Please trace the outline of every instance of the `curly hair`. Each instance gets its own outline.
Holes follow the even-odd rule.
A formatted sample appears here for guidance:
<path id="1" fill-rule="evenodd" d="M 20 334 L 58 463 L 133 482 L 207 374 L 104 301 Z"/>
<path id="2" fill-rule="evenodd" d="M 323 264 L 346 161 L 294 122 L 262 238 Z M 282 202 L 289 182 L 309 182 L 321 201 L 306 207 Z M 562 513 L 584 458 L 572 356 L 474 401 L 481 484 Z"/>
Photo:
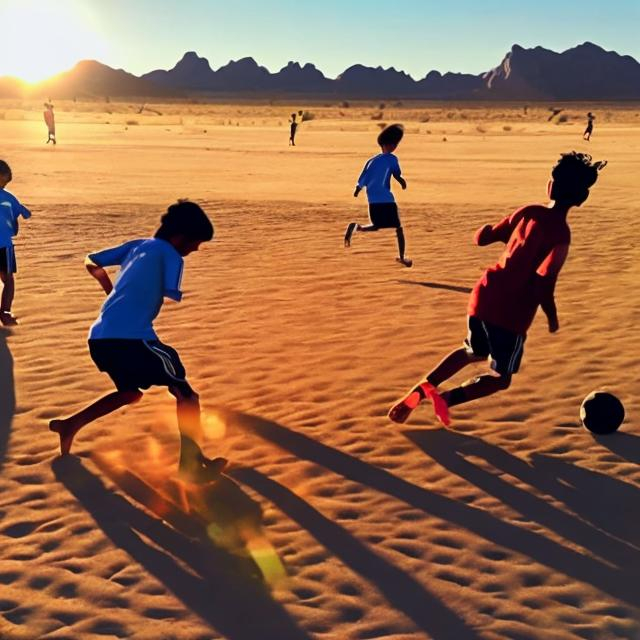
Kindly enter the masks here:
<path id="1" fill-rule="evenodd" d="M 403 138 L 404 132 L 404 127 L 400 124 L 391 124 L 381 131 L 377 139 L 378 145 L 382 146 L 385 145 L 390 145 L 397 146 Z"/>
<path id="2" fill-rule="evenodd" d="M 168 207 L 167 211 L 161 218 L 161 225 L 155 234 L 155 238 L 168 239 L 178 235 L 182 235 L 190 239 L 204 242 L 212 239 L 214 234 L 214 229 L 212 224 L 206 214 L 200 206 L 188 200 L 180 200 Z"/>
<path id="3" fill-rule="evenodd" d="M 573 151 L 562 154 L 560 159 L 553 168 L 551 173 L 553 180 L 551 199 L 567 202 L 572 206 L 579 206 L 588 198 L 589 190 L 597 181 L 599 172 L 606 166 L 607 161 L 592 161 L 590 154 Z"/>

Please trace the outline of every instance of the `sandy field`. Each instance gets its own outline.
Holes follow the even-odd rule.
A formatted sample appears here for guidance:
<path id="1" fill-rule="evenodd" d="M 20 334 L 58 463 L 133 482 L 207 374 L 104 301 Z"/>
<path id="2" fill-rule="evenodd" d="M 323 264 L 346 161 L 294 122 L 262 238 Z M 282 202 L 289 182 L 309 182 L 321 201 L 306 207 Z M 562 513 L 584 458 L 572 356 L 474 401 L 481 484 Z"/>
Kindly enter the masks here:
<path id="1" fill-rule="evenodd" d="M 0 102 L 0 154 L 14 169 L 10 189 L 34 212 L 15 242 L 19 268 L 14 309 L 21 325 L 0 335 L 0 639 L 9 640 L 132 638 L 178 640 L 382 640 L 638 640 L 640 636 L 640 436 L 638 430 L 640 230 L 640 106 L 570 107 L 565 123 L 547 122 L 547 106 L 521 107 L 387 105 L 363 105 L 307 107 L 316 117 L 300 126 L 296 148 L 287 147 L 289 105 L 148 105 L 154 112 L 129 103 L 57 104 L 58 146 L 48 145 L 38 106 Z M 177 348 L 204 406 L 207 454 L 228 456 L 233 466 L 218 484 L 185 490 L 167 479 L 175 470 L 178 444 L 172 400 L 165 390 L 151 390 L 141 402 L 88 426 L 76 439 L 73 457 L 57 458 L 58 438 L 46 429 L 49 419 L 70 414 L 113 388 L 89 359 L 85 338 L 104 297 L 81 263 L 87 252 L 152 234 L 165 207 L 180 196 L 197 200 L 215 221 L 216 239 L 186 259 L 183 303 L 166 303 L 156 325 L 161 339 Z M 548 175 L 560 152 L 576 149 L 610 160 L 586 205 L 571 212 L 572 248 L 556 289 L 561 331 L 551 336 L 539 315 L 529 335 L 522 368 L 508 392 L 452 409 L 453 425 L 443 430 L 425 405 L 403 426 L 385 417 L 390 404 L 464 338 L 467 292 L 501 247 L 474 247 L 472 232 L 527 202 L 544 201 Z M 404 121 L 408 133 L 397 151 L 409 189 L 396 192 L 414 268 L 397 265 L 394 232 L 356 236 L 349 251 L 341 243 L 349 220 L 366 221 L 366 201 L 351 194 L 364 161 L 374 153 L 379 123 Z M 603 387 L 617 394 L 626 405 L 627 420 L 614 436 L 596 438 L 580 426 L 578 411 L 585 394 Z M 588 107 L 599 116 L 591 143 L 580 139 Z"/>

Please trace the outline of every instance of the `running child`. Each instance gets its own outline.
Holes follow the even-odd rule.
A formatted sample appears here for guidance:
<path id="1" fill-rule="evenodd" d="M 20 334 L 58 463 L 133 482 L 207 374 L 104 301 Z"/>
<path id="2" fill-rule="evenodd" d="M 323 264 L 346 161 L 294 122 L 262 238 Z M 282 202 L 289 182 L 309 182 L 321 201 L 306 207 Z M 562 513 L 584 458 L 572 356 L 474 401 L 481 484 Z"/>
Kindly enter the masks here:
<path id="1" fill-rule="evenodd" d="M 52 141 L 55 146 L 57 144 L 56 140 L 55 125 L 55 115 L 53 110 L 54 108 L 52 104 L 48 103 L 44 103 L 45 111 L 44 109 L 43 115 L 45 123 L 48 129 L 48 138 L 46 144 Z"/>
<path id="2" fill-rule="evenodd" d="M 405 132 L 401 124 L 392 124 L 384 129 L 379 135 L 377 140 L 382 152 L 368 160 L 359 178 L 353 196 L 357 197 L 362 189 L 366 188 L 369 205 L 369 213 L 371 224 L 363 226 L 356 222 L 349 223 L 344 238 L 344 247 L 350 247 L 352 237 L 355 232 L 371 232 L 386 228 L 394 228 L 396 231 L 399 253 L 396 261 L 407 267 L 412 267 L 412 260 L 405 256 L 405 239 L 395 200 L 390 187 L 392 175 L 401 186 L 404 191 L 408 185 L 402 176 L 398 158 L 393 154 L 402 139 Z"/>
<path id="3" fill-rule="evenodd" d="M 568 253 L 571 237 L 567 216 L 571 208 L 583 204 L 607 161 L 593 162 L 588 154 L 572 152 L 563 155 L 553 168 L 547 190 L 551 201 L 548 205 L 526 205 L 495 225 L 486 224 L 475 233 L 474 242 L 481 247 L 496 242 L 506 243 L 506 247 L 498 263 L 486 270 L 471 292 L 468 308 L 468 334 L 463 346 L 448 355 L 414 388 L 389 411 L 389 418 L 402 424 L 423 399 L 430 398 L 437 418 L 446 426 L 450 423 L 449 408 L 509 388 L 513 374 L 518 371 L 528 330 L 540 305 L 547 317 L 549 332 L 554 333 L 559 327 L 554 292 L 557 279 Z M 489 358 L 493 371 L 467 381 L 460 386 L 440 393 L 437 387 L 468 365 Z"/>
<path id="4" fill-rule="evenodd" d="M 50 421 L 50 429 L 60 435 L 61 456 L 69 453 L 75 436 L 85 425 L 122 407 L 139 401 L 143 394 L 141 390 L 154 386 L 165 386 L 176 399 L 180 444 L 179 473 L 185 479 L 196 482 L 206 481 L 220 473 L 227 463 L 224 458 L 209 459 L 203 454 L 199 398 L 187 381 L 184 367 L 176 351 L 159 340 L 152 325 L 166 297 L 178 302 L 183 298 L 180 289 L 184 257 L 198 250 L 200 244 L 213 239 L 213 226 L 203 210 L 196 203 L 180 201 L 168 207 L 153 238 L 132 240 L 116 247 L 89 254 L 85 262 L 86 269 L 98 282 L 108 296 L 97 319 L 90 329 L 88 343 L 90 354 L 97 368 L 110 376 L 117 389 L 70 417 Z M 105 269 L 109 266 L 121 266 L 118 278 L 113 285 Z"/>
<path id="5" fill-rule="evenodd" d="M 8 326 L 17 325 L 17 319 L 10 313 L 15 293 L 15 280 L 14 275 L 17 270 L 17 266 L 14 247 L 12 238 L 17 234 L 19 229 L 18 218 L 21 216 L 26 219 L 30 217 L 31 213 L 26 207 L 22 205 L 14 195 L 5 190 L 5 186 L 12 180 L 12 172 L 8 164 L 0 159 L 0 279 L 3 284 L 2 294 L 0 300 L 0 324 Z"/>
<path id="6" fill-rule="evenodd" d="M 590 141 L 591 136 L 593 132 L 595 116 L 592 112 L 588 112 L 587 117 L 588 121 L 585 130 L 583 134 L 583 140 Z"/>

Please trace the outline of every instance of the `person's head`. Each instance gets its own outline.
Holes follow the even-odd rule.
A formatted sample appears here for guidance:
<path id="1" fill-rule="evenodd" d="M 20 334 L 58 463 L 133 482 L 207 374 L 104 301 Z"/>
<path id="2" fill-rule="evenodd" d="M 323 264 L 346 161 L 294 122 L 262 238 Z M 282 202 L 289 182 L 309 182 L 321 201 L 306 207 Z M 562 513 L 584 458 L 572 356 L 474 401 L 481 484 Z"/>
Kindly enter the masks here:
<path id="1" fill-rule="evenodd" d="M 181 200 L 171 205 L 161 219 L 161 225 L 156 232 L 154 237 L 165 240 L 171 243 L 181 256 L 185 256 L 198 249 L 202 242 L 210 241 L 214 235 L 214 229 L 212 223 L 200 206 L 187 200 Z"/>
<path id="2" fill-rule="evenodd" d="M 294 121 L 295 121 L 297 116 L 296 113 L 292 113 L 291 115 L 291 119 Z"/>
<path id="3" fill-rule="evenodd" d="M 589 154 L 572 151 L 561 155 L 560 159 L 553 168 L 551 174 L 552 178 L 548 185 L 548 193 L 550 198 L 560 204 L 567 206 L 579 206 L 587 200 L 590 188 L 594 185 L 597 180 L 599 171 L 606 166 L 607 161 L 600 161 L 592 162 L 592 158 Z"/>
<path id="4" fill-rule="evenodd" d="M 11 169 L 6 161 L 0 159 L 0 188 L 4 188 L 12 179 L 12 173 Z"/>
<path id="5" fill-rule="evenodd" d="M 378 136 L 377 141 L 379 145 L 384 153 L 391 153 L 396 149 L 403 137 L 404 133 L 404 127 L 400 124 L 392 124 L 383 129 Z"/>

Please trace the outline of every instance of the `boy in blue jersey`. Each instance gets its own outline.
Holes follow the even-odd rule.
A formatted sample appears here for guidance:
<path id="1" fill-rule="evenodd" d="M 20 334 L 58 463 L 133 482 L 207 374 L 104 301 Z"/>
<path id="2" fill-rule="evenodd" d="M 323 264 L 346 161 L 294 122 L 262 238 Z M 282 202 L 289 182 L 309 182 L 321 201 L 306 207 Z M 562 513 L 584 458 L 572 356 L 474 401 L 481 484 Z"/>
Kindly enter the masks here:
<path id="1" fill-rule="evenodd" d="M 0 301 L 0 323 L 9 326 L 18 324 L 16 318 L 12 315 L 11 310 L 15 292 L 15 282 L 14 275 L 17 270 L 17 266 L 12 238 L 18 233 L 18 219 L 20 215 L 26 219 L 31 216 L 31 212 L 19 202 L 15 196 L 3 188 L 12 180 L 12 173 L 10 167 L 4 160 L 0 160 L 0 279 L 3 284 L 2 295 Z"/>
<path id="2" fill-rule="evenodd" d="M 369 205 L 369 213 L 371 224 L 364 226 L 352 221 L 348 226 L 344 238 L 345 248 L 350 246 L 353 233 L 357 231 L 364 232 L 370 232 L 385 228 L 395 228 L 398 242 L 399 255 L 395 260 L 407 267 L 412 267 L 412 260 L 405 257 L 405 239 L 394 197 L 390 187 L 391 177 L 395 178 L 404 190 L 408 184 L 401 175 L 401 171 L 397 157 L 393 153 L 402 139 L 404 132 L 402 125 L 394 124 L 385 128 L 379 135 L 377 140 L 382 152 L 368 160 L 358 180 L 353 197 L 357 197 L 362 189 L 366 188 Z"/>
<path id="3" fill-rule="evenodd" d="M 180 287 L 183 268 L 183 257 L 198 250 L 200 244 L 213 239 L 213 226 L 203 210 L 193 202 L 180 201 L 169 208 L 153 238 L 129 241 L 119 246 L 88 255 L 85 264 L 88 271 L 100 284 L 108 296 L 97 319 L 89 331 L 89 350 L 96 367 L 110 376 L 117 389 L 70 417 L 50 421 L 50 429 L 60 435 L 61 456 L 69 453 L 75 435 L 85 425 L 126 405 L 138 402 L 143 394 L 140 390 L 155 386 L 165 386 L 176 399 L 180 444 L 179 474 L 185 479 L 196 482 L 208 481 L 222 471 L 227 461 L 223 458 L 208 459 L 201 450 L 202 435 L 199 398 L 186 379 L 185 371 L 176 350 L 160 342 L 152 326 L 166 297 L 179 302 L 183 296 Z M 118 278 L 113 286 L 106 270 L 106 266 L 121 266 Z"/>

